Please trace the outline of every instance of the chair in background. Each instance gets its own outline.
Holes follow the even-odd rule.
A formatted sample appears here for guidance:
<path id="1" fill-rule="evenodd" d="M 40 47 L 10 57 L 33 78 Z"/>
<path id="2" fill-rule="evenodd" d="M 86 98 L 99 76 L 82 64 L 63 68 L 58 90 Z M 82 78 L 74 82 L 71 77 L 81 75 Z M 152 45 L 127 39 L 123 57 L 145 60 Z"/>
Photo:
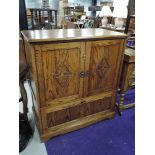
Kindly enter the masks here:
<path id="1" fill-rule="evenodd" d="M 87 19 L 86 21 L 85 19 L 84 28 L 93 28 L 94 26 L 94 20 Z"/>
<path id="2" fill-rule="evenodd" d="M 30 8 L 31 15 L 31 19 L 32 29 L 48 29 L 57 28 L 57 10 L 48 8 Z"/>
<path id="3" fill-rule="evenodd" d="M 23 151 L 26 147 L 27 146 L 29 141 L 33 134 L 33 131 L 29 123 L 28 117 L 27 113 L 28 115 L 28 109 L 27 102 L 28 104 L 27 95 L 24 85 L 24 81 L 26 80 L 28 74 L 29 68 L 27 64 L 23 62 L 20 62 L 19 65 L 19 82 L 21 97 L 19 100 L 19 102 L 23 101 L 23 113 L 20 112 L 19 115 L 19 152 Z"/>
<path id="4" fill-rule="evenodd" d="M 85 16 L 87 15 L 82 15 L 80 19 L 76 20 L 78 21 L 73 23 L 76 25 L 74 26 L 79 29 L 84 28 L 84 25 L 87 17 Z"/>

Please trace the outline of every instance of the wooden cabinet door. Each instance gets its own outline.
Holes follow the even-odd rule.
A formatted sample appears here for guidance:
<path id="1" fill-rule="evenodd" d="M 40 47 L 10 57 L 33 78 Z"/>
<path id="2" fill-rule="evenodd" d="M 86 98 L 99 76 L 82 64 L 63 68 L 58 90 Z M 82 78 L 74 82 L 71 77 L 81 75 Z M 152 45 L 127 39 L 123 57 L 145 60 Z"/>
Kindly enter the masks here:
<path id="1" fill-rule="evenodd" d="M 59 104 L 65 102 L 73 101 L 73 100 L 81 97 L 83 92 L 83 78 L 80 78 L 79 74 L 83 69 L 84 71 L 84 62 L 82 59 L 85 43 L 75 42 L 73 43 L 64 43 L 37 45 L 35 47 L 36 63 L 38 74 L 39 80 L 38 78 L 39 89 L 41 104 L 42 107 L 48 105 L 59 102 Z"/>
<path id="2" fill-rule="evenodd" d="M 86 42 L 86 59 L 85 70 L 87 74 L 87 78 L 85 80 L 85 89 L 84 87 L 85 96 L 94 95 L 101 92 L 107 91 L 111 91 L 115 89 L 117 84 L 119 70 L 120 68 L 120 64 L 122 60 L 122 54 L 123 50 L 124 40 L 107 40 L 103 41 L 98 41 Z"/>

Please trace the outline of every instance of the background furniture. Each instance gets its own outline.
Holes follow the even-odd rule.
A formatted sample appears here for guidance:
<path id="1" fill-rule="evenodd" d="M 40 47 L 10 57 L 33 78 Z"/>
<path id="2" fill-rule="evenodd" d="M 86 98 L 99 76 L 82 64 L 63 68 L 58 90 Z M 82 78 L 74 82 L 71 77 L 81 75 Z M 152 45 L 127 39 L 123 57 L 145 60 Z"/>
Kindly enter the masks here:
<path id="1" fill-rule="evenodd" d="M 122 71 L 121 75 L 120 86 L 120 101 L 118 106 L 119 108 L 120 113 L 123 109 L 124 109 L 132 107 L 136 104 L 133 103 L 125 105 L 124 104 L 124 98 L 125 92 L 129 89 L 134 87 L 135 85 L 135 50 L 131 49 L 132 48 L 128 48 L 126 49 L 125 50 L 124 59 Z"/>
<path id="2" fill-rule="evenodd" d="M 129 35 L 127 42 L 127 47 L 130 48 L 135 49 L 135 15 L 131 13 L 134 13 L 134 9 L 133 11 L 134 7 L 134 0 L 129 0 L 129 4 L 128 11 L 129 9 L 128 14 L 128 18 L 127 16 L 125 31 L 123 31 Z"/>
<path id="3" fill-rule="evenodd" d="M 82 29 L 80 28 L 84 28 L 85 21 L 76 21 L 78 22 L 74 22 L 75 26 L 75 28 Z"/>
<path id="4" fill-rule="evenodd" d="M 130 33 L 128 32 L 133 33 L 134 33 L 135 29 L 135 0 L 129 0 L 128 7 L 128 13 L 126 22 L 126 26 L 125 33 Z"/>
<path id="5" fill-rule="evenodd" d="M 125 33 L 130 33 L 128 32 L 132 33 L 136 33 L 134 31 L 135 29 L 135 15 L 131 15 L 129 16 L 128 16 L 126 24 Z M 131 20 L 132 22 L 130 25 Z M 132 21 L 133 19 L 134 21 Z"/>
<path id="6" fill-rule="evenodd" d="M 64 18 L 71 21 L 76 21 L 74 11 L 74 7 L 65 7 L 63 8 L 64 10 Z"/>
<path id="7" fill-rule="evenodd" d="M 74 24 L 75 23 L 68 20 L 65 20 L 63 26 L 64 29 L 75 29 L 76 27 L 76 25 Z"/>
<path id="8" fill-rule="evenodd" d="M 25 0 L 19 0 L 19 22 L 20 30 L 27 30 L 28 28 L 27 17 L 26 13 Z"/>
<path id="9" fill-rule="evenodd" d="M 90 19 L 86 19 L 84 24 L 84 28 L 95 28 L 94 25 L 95 27 L 94 23 L 94 20 Z"/>
<path id="10" fill-rule="evenodd" d="M 120 85 L 120 95 L 119 110 L 120 112 L 124 109 L 132 107 L 136 106 L 134 105 L 136 104 L 132 103 L 124 105 L 124 96 L 127 90 L 135 87 L 135 49 L 135 14 L 135 0 L 129 0 L 128 7 L 128 12 L 125 29 L 124 33 L 127 33 L 129 36 L 127 40 L 127 49 L 125 51 L 123 67 L 121 76 Z"/>
<path id="11" fill-rule="evenodd" d="M 74 9 L 74 19 L 75 17 L 74 21 L 76 21 L 81 18 L 82 15 L 86 15 L 86 12 L 84 12 L 84 6 L 75 6 Z"/>
<path id="12" fill-rule="evenodd" d="M 28 109 L 27 102 L 28 102 L 27 98 L 27 94 L 24 86 L 24 82 L 26 79 L 28 73 L 29 67 L 25 63 L 21 62 L 19 64 L 19 82 L 21 97 L 19 101 L 20 103 L 22 100 L 23 104 L 23 113 L 20 112 L 19 115 L 19 152 L 23 151 L 26 147 L 33 133 L 32 129 L 29 123 L 27 113 L 28 115 Z"/>
<path id="13" fill-rule="evenodd" d="M 110 27 L 100 26 L 100 28 L 113 31 L 119 32 L 123 33 L 125 29 L 125 27 L 123 28 L 119 28 L 119 29 L 114 27 L 113 25 L 113 27 L 111 26 L 112 27 L 108 26 Z"/>
<path id="14" fill-rule="evenodd" d="M 29 9 L 31 13 L 31 19 L 32 29 L 48 29 L 57 28 L 57 10 L 49 8 L 31 8 Z"/>
<path id="15" fill-rule="evenodd" d="M 83 14 L 79 20 L 76 21 L 78 22 L 74 22 L 76 28 L 81 29 L 79 28 L 84 28 L 85 23 L 86 19 L 86 16 L 84 15 Z"/>
<path id="16" fill-rule="evenodd" d="M 28 73 L 28 68 L 29 70 L 28 65 L 24 64 L 26 63 L 20 62 L 19 65 L 19 81 L 20 89 L 21 97 L 20 101 L 24 102 L 23 103 L 23 114 L 24 114 L 26 119 L 28 120 L 27 115 L 28 111 L 27 104 L 27 94 L 24 86 L 24 82 Z"/>
<path id="17" fill-rule="evenodd" d="M 63 8 L 64 10 L 64 16 L 67 15 L 73 15 L 74 9 L 74 7 L 65 7 Z"/>
<path id="18" fill-rule="evenodd" d="M 44 141 L 54 136 L 73 131 L 104 119 L 108 119 L 114 117 L 114 112 L 116 95 L 120 74 L 120 68 L 123 62 L 123 57 L 125 41 L 127 36 L 121 33 L 100 29 L 52 29 L 54 30 L 30 31 L 23 31 L 27 62 L 31 66 L 30 73 L 34 95 L 34 103 L 33 108 L 40 133 L 41 140 Z"/>

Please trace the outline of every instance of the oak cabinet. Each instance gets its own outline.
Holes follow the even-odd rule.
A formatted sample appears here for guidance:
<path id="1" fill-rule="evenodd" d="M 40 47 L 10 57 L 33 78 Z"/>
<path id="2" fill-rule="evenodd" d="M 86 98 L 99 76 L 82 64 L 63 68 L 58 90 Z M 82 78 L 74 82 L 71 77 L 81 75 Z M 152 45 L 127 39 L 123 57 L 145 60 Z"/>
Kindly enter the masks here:
<path id="1" fill-rule="evenodd" d="M 99 29 L 88 29 L 80 30 L 74 29 L 76 30 L 56 30 L 24 31 L 22 32 L 24 39 L 27 61 L 31 68 L 30 72 L 34 96 L 34 104 L 33 108 L 36 116 L 36 120 L 42 141 L 49 139 L 51 137 L 72 131 L 86 126 L 101 120 L 114 117 L 114 109 L 116 93 L 118 84 L 123 57 L 124 47 L 126 36 L 125 34 Z"/>

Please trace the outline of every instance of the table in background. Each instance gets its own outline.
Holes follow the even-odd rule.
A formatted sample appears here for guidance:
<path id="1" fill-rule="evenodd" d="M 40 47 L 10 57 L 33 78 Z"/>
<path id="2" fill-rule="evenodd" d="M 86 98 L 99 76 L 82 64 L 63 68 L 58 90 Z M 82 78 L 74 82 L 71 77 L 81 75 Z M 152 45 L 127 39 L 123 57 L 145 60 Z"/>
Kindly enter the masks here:
<path id="1" fill-rule="evenodd" d="M 120 84 L 120 101 L 118 105 L 119 110 L 120 112 L 124 109 L 132 107 L 136 104 L 133 103 L 129 103 L 131 104 L 124 105 L 124 97 L 126 92 L 129 88 L 133 88 L 135 85 L 135 50 L 130 48 L 128 48 L 125 50 L 123 66 L 121 75 Z"/>

